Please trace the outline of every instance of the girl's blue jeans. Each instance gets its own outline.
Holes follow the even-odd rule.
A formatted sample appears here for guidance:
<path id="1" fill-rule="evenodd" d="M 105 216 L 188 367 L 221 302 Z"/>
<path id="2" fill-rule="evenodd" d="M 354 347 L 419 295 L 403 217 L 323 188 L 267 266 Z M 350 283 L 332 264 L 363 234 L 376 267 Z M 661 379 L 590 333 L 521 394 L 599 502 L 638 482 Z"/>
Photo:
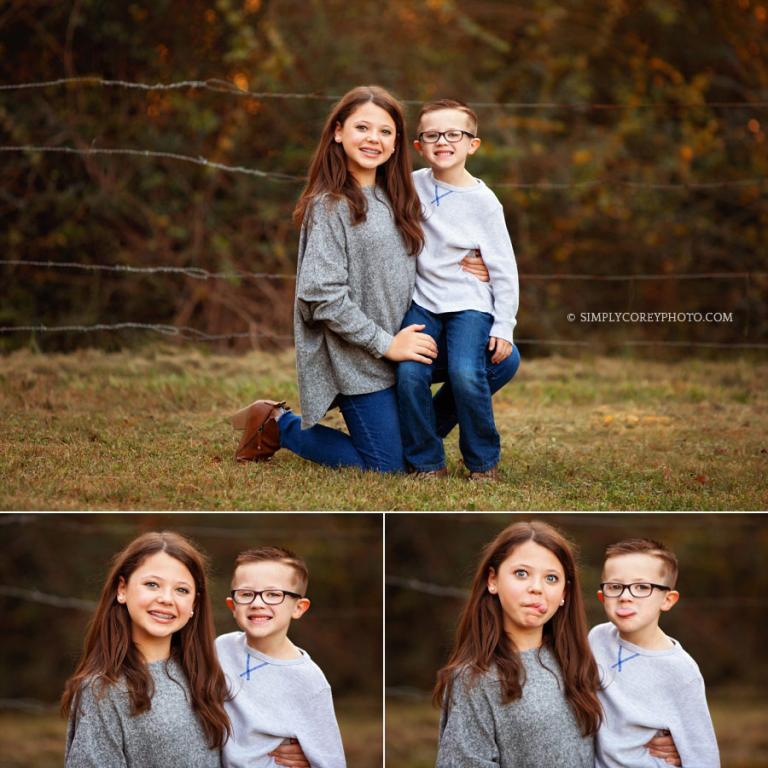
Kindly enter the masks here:
<path id="1" fill-rule="evenodd" d="M 491 395 L 514 376 L 520 361 L 519 352 L 515 346 L 511 355 L 501 363 L 494 365 L 487 347 L 494 318 L 488 313 L 472 310 L 435 314 L 413 302 L 403 321 L 403 327 L 416 323 L 426 325 L 423 331 L 438 341 L 439 353 L 437 363 L 432 365 L 410 361 L 398 363 L 397 390 L 404 455 L 407 464 L 417 471 L 434 471 L 445 466 L 444 438 L 457 421 L 460 429 L 459 444 L 464 463 L 470 471 L 481 472 L 496 466 L 500 457 L 500 439 L 494 423 Z M 433 398 L 431 391 L 431 383 L 442 380 L 447 382 Z"/>
<path id="2" fill-rule="evenodd" d="M 395 387 L 360 395 L 341 395 L 336 399 L 350 435 L 320 424 L 302 431 L 300 416 L 288 411 L 279 420 L 281 446 L 306 459 L 329 467 L 351 467 L 382 472 L 403 472 L 406 467 L 402 446 L 398 406 Z M 437 434 L 444 438 L 459 421 L 451 384 L 447 381 L 448 367 L 445 345 L 439 344 L 439 356 L 431 366 L 424 365 L 432 374 L 431 382 L 446 382 L 432 398 Z M 502 387 L 515 376 L 521 357 L 515 347 L 512 356 L 494 366 L 488 357 L 485 371 L 491 394 Z"/>

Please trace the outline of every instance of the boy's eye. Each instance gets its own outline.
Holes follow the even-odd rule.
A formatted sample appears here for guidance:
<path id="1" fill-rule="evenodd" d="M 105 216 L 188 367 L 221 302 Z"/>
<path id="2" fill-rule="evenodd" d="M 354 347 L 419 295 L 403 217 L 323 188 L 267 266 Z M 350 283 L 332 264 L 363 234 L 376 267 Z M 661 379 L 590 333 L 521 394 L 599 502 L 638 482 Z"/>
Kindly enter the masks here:
<path id="1" fill-rule="evenodd" d="M 281 599 L 283 594 L 282 591 L 276 590 L 272 590 L 264 592 L 264 596 L 268 599 L 277 599 L 277 600 Z"/>

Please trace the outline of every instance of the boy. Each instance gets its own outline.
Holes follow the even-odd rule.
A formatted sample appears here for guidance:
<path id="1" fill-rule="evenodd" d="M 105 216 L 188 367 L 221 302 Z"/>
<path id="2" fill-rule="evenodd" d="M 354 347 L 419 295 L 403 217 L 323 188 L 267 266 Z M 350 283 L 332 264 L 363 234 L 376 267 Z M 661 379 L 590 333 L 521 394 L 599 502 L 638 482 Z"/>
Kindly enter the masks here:
<path id="1" fill-rule="evenodd" d="M 658 730 L 669 730 L 684 766 L 699 768 L 720 768 L 718 747 L 707 705 L 703 680 L 696 663 L 676 641 L 666 635 L 659 627 L 660 613 L 672 609 L 680 595 L 675 589 L 678 571 L 677 557 L 661 543 L 646 539 L 628 539 L 607 547 L 598 599 L 603 603 L 609 622 L 594 627 L 589 634 L 589 641 L 601 674 L 602 690 L 598 692 L 604 711 L 604 719 L 596 739 L 596 768 L 640 768 L 664 765 L 662 761 L 650 756 L 644 745 Z"/>
<path id="2" fill-rule="evenodd" d="M 491 395 L 486 373 L 486 347 L 493 365 L 513 354 L 513 331 L 519 298 L 517 268 L 501 205 L 491 190 L 466 170 L 466 160 L 479 148 L 476 113 L 463 102 L 445 99 L 423 105 L 418 119 L 418 136 L 413 145 L 430 167 L 415 172 L 412 177 L 423 208 L 425 245 L 417 260 L 417 273 L 413 302 L 402 325 L 424 324 L 423 332 L 433 337 L 440 347 L 447 348 L 449 394 L 453 394 L 460 431 L 460 450 L 473 480 L 495 479 L 500 453 L 500 439 L 494 423 Z M 444 449 L 440 434 L 446 427 L 437 422 L 431 396 L 432 370 L 428 364 L 408 360 L 398 365 L 397 392 L 404 452 L 411 469 L 422 477 L 447 475 Z M 490 282 L 483 282 L 461 270 L 460 260 L 478 249 L 488 269 Z"/>
<path id="3" fill-rule="evenodd" d="M 287 636 L 291 620 L 300 618 L 309 608 L 311 602 L 305 596 L 308 579 L 307 565 L 291 551 L 277 547 L 262 547 L 243 552 L 237 556 L 231 585 L 232 591 L 226 602 L 242 632 L 234 632 L 217 637 L 216 644 L 219 660 L 228 680 L 231 698 L 225 705 L 234 732 L 224 745 L 222 763 L 225 768 L 256 768 L 278 766 L 271 754 L 284 740 L 297 739 L 312 768 L 344 768 L 345 760 L 340 733 L 335 717 L 330 687 L 323 673 L 306 652 L 295 646 Z"/>

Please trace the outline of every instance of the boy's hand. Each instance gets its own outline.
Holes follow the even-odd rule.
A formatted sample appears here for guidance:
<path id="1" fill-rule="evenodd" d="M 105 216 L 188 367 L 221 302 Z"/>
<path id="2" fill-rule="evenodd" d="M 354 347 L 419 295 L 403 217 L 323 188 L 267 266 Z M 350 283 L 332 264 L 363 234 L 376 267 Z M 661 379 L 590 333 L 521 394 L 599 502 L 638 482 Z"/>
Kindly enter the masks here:
<path id="1" fill-rule="evenodd" d="M 464 257 L 459 263 L 462 270 L 471 274 L 482 282 L 489 282 L 490 278 L 488 270 L 486 265 L 479 250 L 476 250 L 464 256 Z"/>
<path id="2" fill-rule="evenodd" d="M 402 329 L 395 335 L 391 344 L 384 357 L 395 362 L 410 360 L 427 364 L 431 364 L 433 359 L 438 355 L 437 345 L 432 337 L 427 334 L 419 332 L 425 328 L 425 324 L 414 324 Z"/>
<path id="3" fill-rule="evenodd" d="M 509 357 L 512 352 L 513 347 L 512 343 L 503 339 L 491 336 L 489 339 L 488 350 L 494 353 L 491 359 L 492 363 L 497 364 Z"/>
<path id="4" fill-rule="evenodd" d="M 670 765 L 677 766 L 682 766 L 682 762 L 672 737 L 667 730 L 664 735 L 656 735 L 645 745 L 648 749 L 651 756 L 662 759 Z"/>
<path id="5" fill-rule="evenodd" d="M 278 765 L 287 766 L 290 768 L 311 768 L 310 764 L 303 752 L 299 743 L 296 739 L 290 739 L 290 743 L 283 743 L 275 750 L 268 755 L 272 757 Z"/>

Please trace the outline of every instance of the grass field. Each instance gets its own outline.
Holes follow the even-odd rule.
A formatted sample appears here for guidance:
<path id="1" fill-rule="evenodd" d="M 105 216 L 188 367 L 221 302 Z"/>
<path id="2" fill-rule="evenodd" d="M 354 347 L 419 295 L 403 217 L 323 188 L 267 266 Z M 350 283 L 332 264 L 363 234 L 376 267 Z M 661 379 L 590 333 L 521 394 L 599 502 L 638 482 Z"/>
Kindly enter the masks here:
<path id="1" fill-rule="evenodd" d="M 768 717 L 768 704 L 764 696 L 756 692 L 729 692 L 709 697 L 710 708 L 718 740 L 723 768 L 764 768 L 768 763 L 768 733 L 765 728 Z M 387 764 L 401 768 L 433 768 L 435 761 L 439 714 L 427 701 L 408 701 L 393 699 L 386 703 L 386 752 Z"/>
<path id="2" fill-rule="evenodd" d="M 0 768 L 59 768 L 63 763 L 64 748 L 66 735 L 66 722 L 54 712 L 40 713 L 0 712 Z M 348 765 L 355 768 L 382 768 L 382 727 L 380 705 L 372 706 L 370 702 L 342 700 L 336 701 L 336 711 L 344 743 Z"/>
<path id="3" fill-rule="evenodd" d="M 447 444 L 451 477 L 440 482 L 321 468 L 281 450 L 270 463 L 239 466 L 232 461 L 237 438 L 226 420 L 232 411 L 258 397 L 284 399 L 297 406 L 292 352 L 238 356 L 215 355 L 199 349 L 157 347 L 138 352 L 83 351 L 67 355 L 45 355 L 22 351 L 0 358 L 0 506 L 4 509 L 76 509 L 489 510 L 632 509 L 665 510 L 768 509 L 768 362 L 729 357 L 722 361 L 684 360 L 672 362 L 597 357 L 524 359 L 517 378 L 493 400 L 503 447 L 500 483 L 482 486 L 466 483 L 454 433 Z M 337 426 L 341 419 L 335 411 L 327 422 Z"/>

